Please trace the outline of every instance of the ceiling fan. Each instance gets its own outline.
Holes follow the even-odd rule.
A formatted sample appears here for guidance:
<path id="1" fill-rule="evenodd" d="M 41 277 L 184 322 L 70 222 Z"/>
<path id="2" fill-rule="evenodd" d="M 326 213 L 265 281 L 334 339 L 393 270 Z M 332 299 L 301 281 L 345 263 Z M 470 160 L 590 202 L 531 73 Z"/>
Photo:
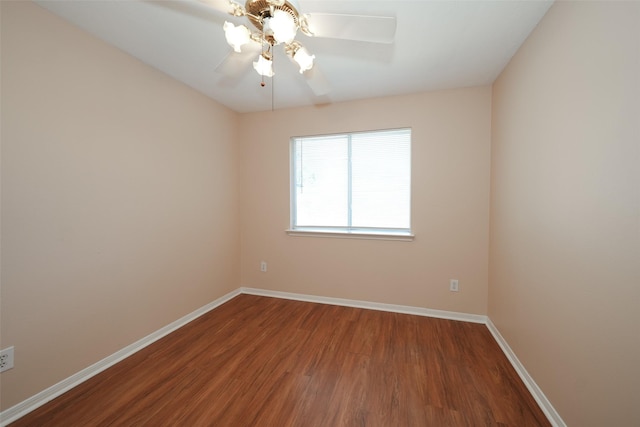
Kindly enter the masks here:
<path id="1" fill-rule="evenodd" d="M 256 59 L 253 63 L 253 67 L 262 77 L 261 85 L 265 86 L 264 77 L 271 77 L 275 74 L 273 70 L 273 52 L 277 45 L 282 45 L 287 56 L 294 62 L 316 96 L 326 95 L 330 90 L 329 84 L 315 64 L 315 55 L 309 53 L 296 36 L 300 33 L 310 37 L 319 37 L 378 43 L 392 43 L 395 37 L 396 17 L 317 13 L 303 14 L 298 11 L 296 0 L 247 0 L 244 6 L 232 0 L 199 0 L 208 6 L 236 17 L 246 17 L 251 25 L 252 29 L 244 24 L 235 25 L 231 22 L 226 21 L 223 26 L 226 40 L 233 50 L 218 67 L 217 71 L 230 76 L 242 72 L 252 58 Z"/>

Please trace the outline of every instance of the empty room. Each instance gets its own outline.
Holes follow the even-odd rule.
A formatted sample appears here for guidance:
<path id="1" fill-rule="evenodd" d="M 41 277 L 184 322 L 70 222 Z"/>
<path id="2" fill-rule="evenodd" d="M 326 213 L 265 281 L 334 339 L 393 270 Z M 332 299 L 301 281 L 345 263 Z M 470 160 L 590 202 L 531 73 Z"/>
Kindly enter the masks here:
<path id="1" fill-rule="evenodd" d="M 32 426 L 640 426 L 640 1 L 318 1 L 314 0 L 4 1 L 0 2 L 1 81 L 0 426 Z"/>

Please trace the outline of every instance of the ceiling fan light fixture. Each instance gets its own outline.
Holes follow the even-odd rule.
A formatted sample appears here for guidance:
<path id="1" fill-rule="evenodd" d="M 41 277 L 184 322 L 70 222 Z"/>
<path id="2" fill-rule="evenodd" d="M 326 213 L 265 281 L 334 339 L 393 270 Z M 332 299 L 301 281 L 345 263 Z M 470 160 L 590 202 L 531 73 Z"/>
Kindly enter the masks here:
<path id="1" fill-rule="evenodd" d="M 298 28 L 295 20 L 293 16 L 287 12 L 279 9 L 275 9 L 271 17 L 265 20 L 265 24 L 272 33 L 277 44 L 283 43 L 286 44 L 291 43 L 295 37 Z"/>
<path id="2" fill-rule="evenodd" d="M 315 58 L 315 55 L 310 55 L 308 51 L 303 47 L 299 47 L 296 51 L 293 56 L 294 61 L 299 65 L 300 69 L 299 71 L 301 74 L 308 70 L 310 70 L 313 66 L 313 62 Z"/>
<path id="3" fill-rule="evenodd" d="M 273 69 L 273 61 L 268 57 L 266 53 L 259 55 L 258 60 L 253 62 L 253 67 L 260 75 L 268 77 L 273 77 L 274 74 Z"/>
<path id="4" fill-rule="evenodd" d="M 249 30 L 246 26 L 242 25 L 237 26 L 227 21 L 225 21 L 223 28 L 225 32 L 225 37 L 228 44 L 233 48 L 235 52 L 241 52 L 241 46 L 247 43 L 251 40 L 251 34 Z"/>

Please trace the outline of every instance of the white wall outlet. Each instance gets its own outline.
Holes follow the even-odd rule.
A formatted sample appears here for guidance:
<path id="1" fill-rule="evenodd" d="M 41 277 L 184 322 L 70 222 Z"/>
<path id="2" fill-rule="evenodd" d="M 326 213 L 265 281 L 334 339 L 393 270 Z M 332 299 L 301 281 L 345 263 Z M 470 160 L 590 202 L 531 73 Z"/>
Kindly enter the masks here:
<path id="1" fill-rule="evenodd" d="M 451 279 L 450 282 L 450 291 L 454 292 L 458 292 L 459 290 L 459 281 L 456 279 Z"/>
<path id="2" fill-rule="evenodd" d="M 10 369 L 14 368 L 14 347 L 12 346 L 8 348 L 0 351 L 0 373 Z"/>
<path id="3" fill-rule="evenodd" d="M 260 266 L 260 271 L 263 272 L 267 272 L 267 262 L 265 261 L 261 261 Z"/>

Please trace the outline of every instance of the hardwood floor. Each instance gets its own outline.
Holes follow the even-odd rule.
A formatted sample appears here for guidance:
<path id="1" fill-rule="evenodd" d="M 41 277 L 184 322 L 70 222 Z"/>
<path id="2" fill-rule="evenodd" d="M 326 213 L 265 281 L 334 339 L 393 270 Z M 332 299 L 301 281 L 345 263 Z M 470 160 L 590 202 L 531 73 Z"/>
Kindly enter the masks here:
<path id="1" fill-rule="evenodd" d="M 485 325 L 392 313 L 247 295 L 240 295 L 15 422 L 11 426 L 300 426 L 308 427 L 361 426 L 546 426 L 550 425 L 496 343 Z"/>

